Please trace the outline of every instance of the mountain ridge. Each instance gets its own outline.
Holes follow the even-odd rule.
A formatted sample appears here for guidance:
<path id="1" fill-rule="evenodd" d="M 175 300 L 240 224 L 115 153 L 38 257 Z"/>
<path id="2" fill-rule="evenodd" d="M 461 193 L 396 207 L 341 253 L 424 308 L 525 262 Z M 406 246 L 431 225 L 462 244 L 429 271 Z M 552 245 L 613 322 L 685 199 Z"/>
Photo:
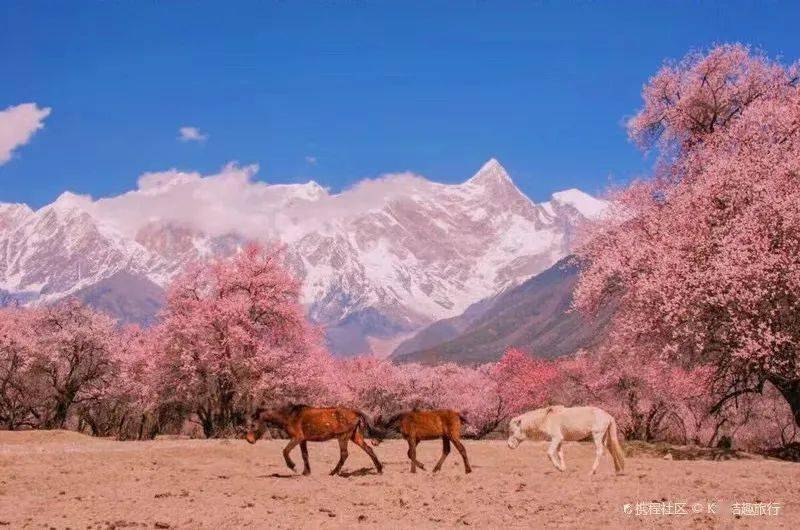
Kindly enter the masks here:
<path id="1" fill-rule="evenodd" d="M 329 347 L 339 354 L 376 353 L 373 344 L 388 344 L 435 321 L 461 314 L 471 303 L 496 294 L 549 267 L 570 250 L 576 225 L 594 214 L 601 201 L 574 189 L 538 205 L 522 194 L 498 160 L 490 159 L 474 176 L 460 184 L 440 184 L 406 172 L 363 181 L 350 189 L 332 195 L 316 183 L 275 185 L 253 180 L 258 166 L 226 165 L 218 174 L 204 175 L 173 170 L 142 175 L 137 189 L 119 195 L 95 199 L 67 191 L 51 204 L 33 210 L 24 205 L 0 204 L 0 291 L 41 304 L 79 293 L 95 292 L 90 288 L 105 281 L 102 294 L 108 308 L 128 307 L 120 317 L 150 319 L 139 310 L 108 298 L 125 293 L 120 278 L 139 278 L 163 289 L 180 269 L 193 260 L 229 255 L 249 240 L 285 245 L 287 266 L 304 281 L 302 299 L 313 321 L 328 328 Z M 157 297 L 151 288 L 141 303 L 150 308 Z"/>

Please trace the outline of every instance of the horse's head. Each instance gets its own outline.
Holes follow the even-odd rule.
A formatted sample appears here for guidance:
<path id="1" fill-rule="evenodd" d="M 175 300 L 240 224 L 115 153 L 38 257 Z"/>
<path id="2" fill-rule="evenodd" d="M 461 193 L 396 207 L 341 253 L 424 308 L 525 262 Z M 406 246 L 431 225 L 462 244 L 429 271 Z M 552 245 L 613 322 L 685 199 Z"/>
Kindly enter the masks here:
<path id="1" fill-rule="evenodd" d="M 280 421 L 278 412 L 274 409 L 269 409 L 259 408 L 251 415 L 247 422 L 245 439 L 252 445 L 265 434 L 267 424 L 283 425 Z"/>
<path id="2" fill-rule="evenodd" d="M 253 430 L 249 429 L 248 430 L 245 436 L 246 441 L 251 444 L 255 444 L 256 442 L 261 436 L 259 435 L 257 430 Z"/>
<path id="3" fill-rule="evenodd" d="M 264 431 L 263 424 L 260 420 L 261 409 L 257 409 L 250 417 L 247 421 L 245 439 L 251 444 L 255 444 L 258 439 L 262 436 Z"/>
<path id="4" fill-rule="evenodd" d="M 509 423 L 509 437 L 507 442 L 510 449 L 514 449 L 518 447 L 521 442 L 525 440 L 526 436 L 522 428 L 522 418 L 513 418 Z"/>

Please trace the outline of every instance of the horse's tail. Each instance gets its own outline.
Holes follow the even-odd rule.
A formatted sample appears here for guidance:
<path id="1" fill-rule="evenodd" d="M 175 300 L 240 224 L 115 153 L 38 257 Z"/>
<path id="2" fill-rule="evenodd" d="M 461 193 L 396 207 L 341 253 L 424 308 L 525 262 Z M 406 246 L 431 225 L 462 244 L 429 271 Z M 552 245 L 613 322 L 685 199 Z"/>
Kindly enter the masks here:
<path id="1" fill-rule="evenodd" d="M 612 416 L 607 432 L 606 441 L 607 448 L 613 459 L 615 470 L 618 473 L 623 471 L 625 463 L 624 460 L 624 454 L 621 446 L 619 442 L 616 421 Z"/>
<path id="2" fill-rule="evenodd" d="M 359 417 L 358 424 L 365 436 L 371 438 L 372 445 L 377 446 L 387 437 L 387 432 L 384 430 L 371 423 L 365 413 L 360 411 L 356 411 Z"/>

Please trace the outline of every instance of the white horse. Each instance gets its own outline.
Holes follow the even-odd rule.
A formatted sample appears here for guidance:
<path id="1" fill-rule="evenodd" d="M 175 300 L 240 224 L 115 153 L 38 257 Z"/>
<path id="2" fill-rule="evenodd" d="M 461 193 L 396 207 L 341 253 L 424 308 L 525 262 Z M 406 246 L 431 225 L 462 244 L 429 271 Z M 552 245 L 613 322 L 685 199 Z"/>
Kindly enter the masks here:
<path id="1" fill-rule="evenodd" d="M 541 440 L 549 439 L 548 455 L 554 466 L 561 471 L 566 471 L 562 448 L 562 441 L 578 441 L 592 435 L 596 448 L 596 457 L 590 474 L 595 473 L 606 446 L 613 459 L 616 472 L 621 472 L 624 467 L 624 455 L 618 439 L 616 422 L 610 414 L 599 408 L 590 406 L 578 407 L 552 406 L 529 411 L 510 420 L 508 444 L 511 449 L 515 449 L 525 439 Z"/>

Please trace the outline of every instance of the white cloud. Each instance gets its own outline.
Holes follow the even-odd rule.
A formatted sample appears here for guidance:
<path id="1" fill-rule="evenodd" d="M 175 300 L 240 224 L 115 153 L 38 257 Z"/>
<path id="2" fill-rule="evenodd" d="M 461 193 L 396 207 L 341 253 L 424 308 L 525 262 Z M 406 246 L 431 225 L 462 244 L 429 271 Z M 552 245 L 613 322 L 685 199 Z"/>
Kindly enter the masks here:
<path id="1" fill-rule="evenodd" d="M 51 112 L 51 108 L 40 108 L 34 103 L 26 103 L 15 106 L 11 106 L 0 112 L 0 166 L 10 160 L 14 149 L 29 142 L 34 133 L 43 127 L 43 121 Z"/>
<path id="2" fill-rule="evenodd" d="M 314 156 L 309 156 L 311 155 L 305 157 L 305 159 L 306 163 L 310 165 L 316 165 L 317 163 L 317 158 Z"/>
<path id="3" fill-rule="evenodd" d="M 337 194 L 331 194 L 314 181 L 303 184 L 267 184 L 254 178 L 259 169 L 257 165 L 241 166 L 231 162 L 215 174 L 207 175 L 174 169 L 142 174 L 138 181 L 138 188 L 121 195 L 94 200 L 85 196 L 80 206 L 97 219 L 109 224 L 129 237 L 135 237 L 141 228 L 152 222 L 163 222 L 194 229 L 212 236 L 235 234 L 251 239 L 266 241 L 279 237 L 288 243 L 312 231 L 325 231 L 352 217 L 382 206 L 384 202 L 401 196 L 424 195 L 444 186 L 410 173 L 391 174 L 359 182 L 354 187 Z"/>
<path id="4" fill-rule="evenodd" d="M 161 172 L 150 172 L 142 174 L 138 180 L 138 189 L 144 194 L 157 194 L 170 187 L 199 179 L 201 175 L 195 172 L 188 173 L 179 171 L 176 168 Z"/>
<path id="5" fill-rule="evenodd" d="M 178 139 L 184 142 L 188 142 L 193 141 L 198 142 L 202 142 L 208 139 L 208 135 L 201 132 L 198 128 L 190 126 L 184 126 L 179 129 L 179 135 Z"/>

